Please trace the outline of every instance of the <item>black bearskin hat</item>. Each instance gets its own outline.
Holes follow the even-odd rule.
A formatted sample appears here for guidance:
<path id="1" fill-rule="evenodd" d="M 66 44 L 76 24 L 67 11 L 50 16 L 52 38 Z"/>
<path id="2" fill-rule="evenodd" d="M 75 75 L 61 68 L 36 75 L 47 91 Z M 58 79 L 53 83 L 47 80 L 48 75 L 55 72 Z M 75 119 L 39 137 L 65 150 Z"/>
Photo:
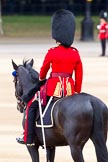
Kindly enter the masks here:
<path id="1" fill-rule="evenodd" d="M 52 17 L 52 38 L 59 42 L 63 45 L 68 47 L 71 46 L 72 42 L 73 43 L 75 31 L 75 18 L 72 12 L 62 9 L 64 10 L 59 10 L 54 13 Z"/>
<path id="2" fill-rule="evenodd" d="M 101 18 L 107 21 L 108 15 L 108 13 L 102 10 L 100 13 L 100 18 Z"/>

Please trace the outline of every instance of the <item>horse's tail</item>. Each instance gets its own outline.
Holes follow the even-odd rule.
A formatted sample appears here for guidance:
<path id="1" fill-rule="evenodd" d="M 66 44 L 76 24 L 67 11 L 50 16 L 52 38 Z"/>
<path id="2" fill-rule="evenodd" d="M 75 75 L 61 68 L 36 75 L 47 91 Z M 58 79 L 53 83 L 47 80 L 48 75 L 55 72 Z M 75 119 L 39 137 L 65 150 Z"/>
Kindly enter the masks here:
<path id="1" fill-rule="evenodd" d="M 102 162 L 108 162 L 108 155 L 106 143 L 107 138 L 108 124 L 108 109 L 107 107 L 103 102 L 96 98 L 92 98 L 91 101 L 91 103 L 93 107 L 93 127 L 91 135 L 91 139 L 93 142 L 94 143 L 97 157 L 97 161 Z"/>

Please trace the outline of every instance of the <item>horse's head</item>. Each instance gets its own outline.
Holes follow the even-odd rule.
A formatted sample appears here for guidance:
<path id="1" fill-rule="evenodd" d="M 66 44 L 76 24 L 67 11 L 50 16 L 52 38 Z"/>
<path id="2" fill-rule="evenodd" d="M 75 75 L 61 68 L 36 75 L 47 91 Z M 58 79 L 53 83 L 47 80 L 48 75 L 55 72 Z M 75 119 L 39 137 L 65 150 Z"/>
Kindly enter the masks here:
<path id="1" fill-rule="evenodd" d="M 31 92 L 33 96 L 32 90 L 33 91 L 35 91 L 39 89 L 39 76 L 38 72 L 33 69 L 33 63 L 34 63 L 33 59 L 29 61 L 23 61 L 23 64 L 21 65 L 17 65 L 12 59 L 12 64 L 15 71 L 12 73 L 14 77 L 15 91 L 15 95 L 18 100 L 18 104 L 19 102 L 21 105 L 21 101 L 24 101 L 29 100 L 30 96 L 31 98 L 31 94 L 30 94 Z"/>

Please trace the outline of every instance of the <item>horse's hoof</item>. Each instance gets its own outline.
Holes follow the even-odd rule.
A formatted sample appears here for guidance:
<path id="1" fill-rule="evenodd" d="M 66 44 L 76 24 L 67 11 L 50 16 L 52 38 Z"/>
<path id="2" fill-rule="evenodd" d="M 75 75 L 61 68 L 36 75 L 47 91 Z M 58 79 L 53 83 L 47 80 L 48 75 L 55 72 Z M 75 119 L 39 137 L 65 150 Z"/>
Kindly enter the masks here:
<path id="1" fill-rule="evenodd" d="M 25 144 L 24 139 L 19 137 L 18 138 L 17 136 L 16 141 L 21 144 Z"/>

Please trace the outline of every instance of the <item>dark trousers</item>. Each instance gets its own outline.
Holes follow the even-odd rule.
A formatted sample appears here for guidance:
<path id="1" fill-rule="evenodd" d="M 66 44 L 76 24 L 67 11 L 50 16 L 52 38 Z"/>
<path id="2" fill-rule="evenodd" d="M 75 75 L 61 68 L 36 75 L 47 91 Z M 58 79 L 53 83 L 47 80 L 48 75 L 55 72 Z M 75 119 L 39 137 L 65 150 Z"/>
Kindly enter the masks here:
<path id="1" fill-rule="evenodd" d="M 38 107 L 38 101 L 33 101 L 35 102 L 31 103 L 31 105 L 27 107 L 26 111 L 25 120 L 24 136 L 24 140 L 26 144 L 30 144 L 34 142 L 35 136 L 35 126 L 36 114 Z"/>
<path id="2" fill-rule="evenodd" d="M 25 114 L 25 118 L 24 131 L 24 142 L 27 144 L 32 144 L 34 142 L 35 136 L 35 127 L 36 115 L 38 112 L 39 106 L 38 101 L 35 100 L 34 102 L 30 104 L 30 107 L 28 103 Z M 51 96 L 47 96 L 47 103 L 48 101 L 50 97 Z"/>
<path id="3" fill-rule="evenodd" d="M 101 43 L 102 51 L 102 56 L 105 56 L 106 46 L 106 39 L 101 39 Z"/>

